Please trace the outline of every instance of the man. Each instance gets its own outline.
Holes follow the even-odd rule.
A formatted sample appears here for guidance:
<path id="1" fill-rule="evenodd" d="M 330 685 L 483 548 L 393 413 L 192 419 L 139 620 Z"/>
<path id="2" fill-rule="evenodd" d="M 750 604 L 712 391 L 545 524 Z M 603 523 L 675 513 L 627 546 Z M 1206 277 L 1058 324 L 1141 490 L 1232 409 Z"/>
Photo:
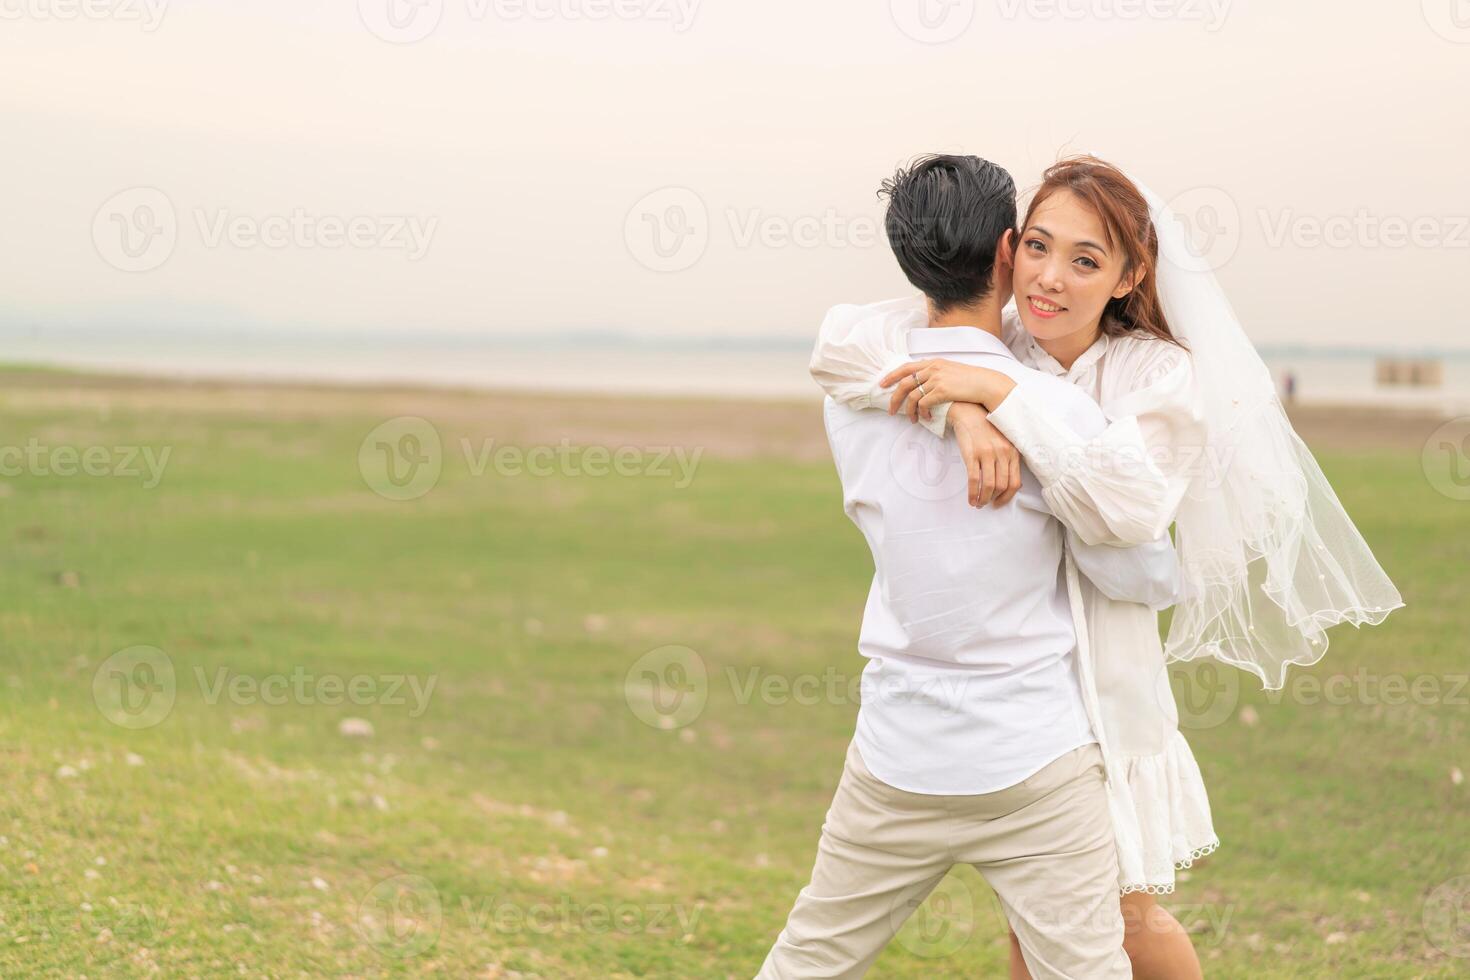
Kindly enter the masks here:
<path id="1" fill-rule="evenodd" d="M 1141 549 L 1087 548 L 1050 515 L 1029 472 L 1012 506 L 970 507 L 957 443 L 887 414 L 838 405 L 829 397 L 823 410 L 847 512 L 870 544 L 875 568 L 858 644 L 868 661 L 856 731 L 823 829 L 813 872 L 757 978 L 861 977 L 910 914 L 956 863 L 972 863 L 997 893 L 1035 979 L 1131 977 L 1117 895 L 1117 858 L 1096 717 L 1073 570 L 1064 563 L 1064 538 L 1081 570 L 1107 594 L 1153 604 L 1176 587 L 1178 568 L 1167 541 Z M 1004 169 L 975 157 L 938 156 L 925 159 L 887 182 L 887 232 L 900 266 L 926 299 L 922 317 L 903 304 L 833 308 L 821 333 L 841 337 L 844 325 L 880 313 L 908 332 L 908 354 L 982 364 L 1037 385 L 1083 437 L 1106 427 L 1101 411 L 1077 387 L 1020 366 L 1000 339 L 1016 213 L 1014 184 Z M 866 393 L 871 404 L 887 404 L 884 391 Z"/>

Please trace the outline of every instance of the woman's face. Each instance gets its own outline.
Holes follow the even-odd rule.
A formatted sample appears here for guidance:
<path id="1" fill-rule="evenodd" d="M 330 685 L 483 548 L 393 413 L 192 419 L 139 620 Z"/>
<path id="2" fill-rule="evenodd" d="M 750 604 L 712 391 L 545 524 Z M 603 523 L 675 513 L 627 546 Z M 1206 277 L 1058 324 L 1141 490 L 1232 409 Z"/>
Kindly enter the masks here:
<path id="1" fill-rule="evenodd" d="M 1016 252 L 1013 283 L 1018 310 L 1026 330 L 1038 340 L 1053 340 L 1097 329 L 1109 298 L 1125 296 L 1132 285 L 1124 280 L 1126 260 L 1122 253 L 1108 248 L 1105 226 L 1094 210 L 1068 190 L 1055 191 L 1037 207 L 1027 227 L 1022 230 Z"/>

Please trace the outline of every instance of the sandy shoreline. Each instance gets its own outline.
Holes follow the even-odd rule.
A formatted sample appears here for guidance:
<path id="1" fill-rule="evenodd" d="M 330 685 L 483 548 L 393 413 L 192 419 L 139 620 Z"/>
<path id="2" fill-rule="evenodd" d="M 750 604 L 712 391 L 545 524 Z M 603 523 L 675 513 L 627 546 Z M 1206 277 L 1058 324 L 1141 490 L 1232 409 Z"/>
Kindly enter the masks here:
<path id="1" fill-rule="evenodd" d="M 318 383 L 200 380 L 50 371 L 0 370 L 0 404 L 15 410 L 122 410 L 220 414 L 260 418 L 356 417 L 381 420 L 409 415 L 522 445 L 567 441 L 581 445 L 702 448 L 714 457 L 732 459 L 774 457 L 816 462 L 830 458 L 817 401 L 744 400 L 725 398 L 529 395 L 524 393 L 405 385 L 365 386 Z M 1419 451 L 1445 417 L 1439 414 L 1375 407 L 1314 405 L 1293 407 L 1289 413 L 1299 433 L 1313 449 L 1331 451 L 1380 450 Z"/>

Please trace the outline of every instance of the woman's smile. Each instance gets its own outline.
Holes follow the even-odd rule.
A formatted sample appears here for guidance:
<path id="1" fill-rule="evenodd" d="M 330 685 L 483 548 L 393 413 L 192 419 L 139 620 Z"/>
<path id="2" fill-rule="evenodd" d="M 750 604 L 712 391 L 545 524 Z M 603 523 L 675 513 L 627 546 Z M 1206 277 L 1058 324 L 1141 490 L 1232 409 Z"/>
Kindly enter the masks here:
<path id="1" fill-rule="evenodd" d="M 1050 319 L 1064 312 L 1067 308 L 1034 295 L 1028 295 L 1028 300 L 1032 314 L 1045 319 Z"/>

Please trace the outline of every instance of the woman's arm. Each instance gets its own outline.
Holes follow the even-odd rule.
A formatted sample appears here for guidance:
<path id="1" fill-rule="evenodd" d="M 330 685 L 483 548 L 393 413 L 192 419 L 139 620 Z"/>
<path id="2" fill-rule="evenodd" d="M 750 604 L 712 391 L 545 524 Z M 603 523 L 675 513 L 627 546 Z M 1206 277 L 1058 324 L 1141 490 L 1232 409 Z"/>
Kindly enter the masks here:
<path id="1" fill-rule="evenodd" d="M 842 305 L 831 308 L 824 320 L 809 364 L 810 375 L 833 401 L 856 409 L 889 408 L 889 394 L 880 382 L 894 368 L 910 360 L 907 345 L 907 331 L 927 325 L 927 309 L 921 297 L 868 305 Z M 923 425 L 937 435 L 943 436 L 949 405 L 933 405 Z"/>
<path id="2" fill-rule="evenodd" d="M 990 421 L 1014 443 L 1042 485 L 1042 494 L 1056 517 L 1089 545 L 1136 545 L 1154 541 L 1166 534 L 1192 481 L 1210 461 L 1204 452 L 1206 433 L 1188 352 L 1162 341 L 1150 341 L 1128 356 L 1130 362 L 1114 365 L 1117 392 L 1104 391 L 1103 408 L 1108 417 L 1107 429 L 1087 440 L 1061 421 L 1055 408 L 1023 381 L 990 414 Z"/>
<path id="3" fill-rule="evenodd" d="M 973 507 L 982 508 L 991 501 L 999 508 L 1010 502 L 1022 487 L 1020 455 L 1015 446 L 989 422 L 984 409 L 972 403 L 956 402 L 952 407 L 950 418 L 968 475 L 968 500 Z"/>
<path id="4" fill-rule="evenodd" d="M 1149 341 L 1120 351 L 1112 372 L 1123 388 L 1104 406 L 1110 424 L 1090 438 L 1078 434 L 1035 380 L 1016 381 L 1001 372 L 941 359 L 906 363 L 895 368 L 881 383 L 895 385 L 889 409 L 920 418 L 928 405 L 937 401 L 976 402 L 988 409 L 988 420 L 1014 444 L 1042 484 L 1043 496 L 1058 518 L 1088 544 L 1123 546 L 1153 542 L 1167 531 L 1184 493 L 1204 458 L 1205 435 L 1187 351 L 1161 341 Z"/>

